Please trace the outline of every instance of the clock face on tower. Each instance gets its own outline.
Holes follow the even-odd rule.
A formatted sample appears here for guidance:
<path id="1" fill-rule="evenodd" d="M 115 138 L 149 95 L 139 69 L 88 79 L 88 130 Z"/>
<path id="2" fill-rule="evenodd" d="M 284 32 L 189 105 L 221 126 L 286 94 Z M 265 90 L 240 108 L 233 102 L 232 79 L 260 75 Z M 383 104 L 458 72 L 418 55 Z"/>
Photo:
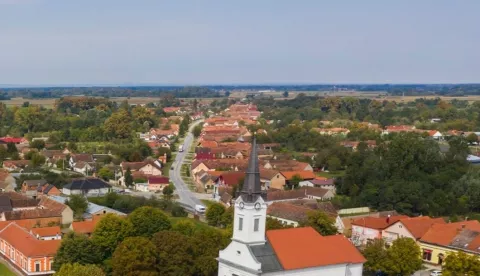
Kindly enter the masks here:
<path id="1" fill-rule="evenodd" d="M 261 204 L 257 202 L 254 207 L 255 207 L 256 210 L 260 210 L 261 208 Z"/>
<path id="2" fill-rule="evenodd" d="M 239 206 L 241 210 L 242 209 L 244 208 L 244 202 L 240 202 Z"/>

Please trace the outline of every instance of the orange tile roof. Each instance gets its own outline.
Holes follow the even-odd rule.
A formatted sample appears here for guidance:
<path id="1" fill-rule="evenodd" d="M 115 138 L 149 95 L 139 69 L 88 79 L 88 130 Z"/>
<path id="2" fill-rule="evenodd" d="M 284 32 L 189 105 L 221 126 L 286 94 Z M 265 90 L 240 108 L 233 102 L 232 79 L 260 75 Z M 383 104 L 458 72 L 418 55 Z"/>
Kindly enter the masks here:
<path id="1" fill-rule="evenodd" d="M 290 180 L 296 175 L 300 176 L 303 179 L 315 179 L 316 177 L 315 173 L 311 172 L 313 171 L 307 171 L 300 170 L 296 171 L 281 171 L 281 174 L 288 180 Z"/>
<path id="2" fill-rule="evenodd" d="M 61 234 L 61 230 L 59 226 L 54 226 L 52 227 L 34 228 L 31 229 L 31 231 L 34 235 L 38 235 L 41 237 L 54 236 L 58 234 L 60 235 Z"/>
<path id="3" fill-rule="evenodd" d="M 372 229 L 376 229 L 381 230 L 386 228 L 395 223 L 401 219 L 407 218 L 409 217 L 402 215 L 398 215 L 400 216 L 391 216 L 390 218 L 386 217 L 364 217 L 353 220 L 351 223 L 353 225 L 359 226 Z"/>
<path id="4" fill-rule="evenodd" d="M 322 236 L 316 232 L 313 228 L 309 227 L 303 228 L 293 228 L 267 231 L 266 235 L 282 266 L 286 270 L 300 269 L 346 263 L 363 263 L 367 261 L 354 246 L 343 235 L 326 236 Z"/>
<path id="5" fill-rule="evenodd" d="M 76 233 L 85 234 L 89 234 L 93 233 L 96 226 L 102 217 L 103 216 L 94 216 L 92 220 L 76 222 L 72 222 L 72 230 Z"/>
<path id="6" fill-rule="evenodd" d="M 19 226 L 15 223 L 11 223 L 0 232 L 0 239 L 4 240 L 27 257 L 38 257 L 51 256 L 55 255 L 57 251 L 60 246 L 61 240 L 39 240 L 37 239 L 25 229 Z"/>
<path id="7" fill-rule="evenodd" d="M 214 141 L 203 141 L 200 143 L 201 147 L 206 148 L 214 148 L 218 146 L 218 143 Z"/>
<path id="8" fill-rule="evenodd" d="M 443 224 L 433 224 L 427 232 L 422 236 L 420 240 L 427 243 L 440 245 L 443 246 L 448 246 L 456 235 L 463 229 L 467 229 L 480 232 L 480 222 L 476 220 L 469 221 L 465 221 L 453 223 Z"/>
<path id="9" fill-rule="evenodd" d="M 401 219 L 399 222 L 401 222 L 407 229 L 416 239 L 420 239 L 430 228 L 432 225 L 436 223 L 441 224 L 445 224 L 445 222 L 443 218 L 431 218 L 427 216 L 421 216 L 423 217 L 418 217 Z"/>

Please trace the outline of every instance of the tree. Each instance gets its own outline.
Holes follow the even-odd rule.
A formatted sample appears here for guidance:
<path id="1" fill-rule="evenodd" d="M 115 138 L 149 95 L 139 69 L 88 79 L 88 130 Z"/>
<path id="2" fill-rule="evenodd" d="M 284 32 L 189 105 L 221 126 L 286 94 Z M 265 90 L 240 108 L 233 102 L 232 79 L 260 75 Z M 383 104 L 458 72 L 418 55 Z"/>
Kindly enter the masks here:
<path id="1" fill-rule="evenodd" d="M 82 195 L 71 195 L 67 201 L 65 202 L 73 211 L 75 217 L 77 218 L 81 218 L 87 209 L 88 207 L 88 202 L 86 198 Z"/>
<path id="2" fill-rule="evenodd" d="M 45 146 L 45 141 L 41 140 L 37 140 L 30 142 L 30 146 L 31 148 L 35 148 L 39 150 L 43 149 Z"/>
<path id="3" fill-rule="evenodd" d="M 335 225 L 335 220 L 327 215 L 325 212 L 321 211 L 310 211 L 307 215 L 307 219 L 306 221 L 302 223 L 306 226 L 310 226 L 314 228 L 317 232 L 324 236 L 328 235 L 332 235 L 337 234 L 338 230 Z"/>
<path id="4" fill-rule="evenodd" d="M 104 180 L 107 181 L 111 179 L 114 179 L 115 177 L 114 173 L 107 167 L 102 167 L 98 172 L 98 176 Z"/>
<path id="5" fill-rule="evenodd" d="M 102 269 L 95 265 L 90 264 L 84 265 L 82 265 L 78 263 L 66 263 L 61 266 L 59 271 L 58 271 L 53 275 L 58 276 L 105 276 L 105 274 L 102 270 Z"/>
<path id="6" fill-rule="evenodd" d="M 158 260 L 155 245 L 148 239 L 144 237 L 130 237 L 125 239 L 122 243 L 120 243 L 113 254 L 112 261 L 113 276 L 122 276 L 126 275 L 139 276 L 155 276 L 159 274 L 157 270 L 158 264 Z"/>
<path id="7" fill-rule="evenodd" d="M 163 197 L 166 200 L 170 201 L 172 199 L 174 191 L 174 186 L 170 184 L 168 186 L 164 187 L 162 191 Z"/>
<path id="8" fill-rule="evenodd" d="M 298 174 L 294 174 L 296 175 L 293 175 L 291 179 L 288 181 L 289 185 L 288 186 L 292 188 L 292 189 L 300 187 L 299 186 L 299 182 L 303 181 L 303 178 Z"/>
<path id="9" fill-rule="evenodd" d="M 192 131 L 193 134 L 195 138 L 198 138 L 201 134 L 202 130 L 202 126 L 200 125 L 198 125 L 194 127 Z"/>
<path id="10" fill-rule="evenodd" d="M 226 210 L 224 206 L 221 204 L 216 202 L 212 202 L 208 207 L 205 214 L 208 224 L 214 226 L 220 226 L 222 221 L 222 217 Z"/>
<path id="11" fill-rule="evenodd" d="M 106 256 L 110 256 L 114 251 L 118 244 L 122 242 L 126 237 L 132 236 L 134 231 L 131 222 L 114 214 L 107 214 L 99 221 L 94 231 L 92 236 L 92 240 L 97 246 L 101 247 L 104 251 Z"/>
<path id="12" fill-rule="evenodd" d="M 15 113 L 15 122 L 29 132 L 31 132 L 35 126 L 40 124 L 40 122 L 42 122 L 44 116 L 43 115 L 39 106 L 30 106 L 26 107 L 23 107 L 18 109 Z"/>
<path id="13" fill-rule="evenodd" d="M 31 164 L 33 167 L 37 167 L 41 166 L 45 164 L 45 160 L 46 160 L 44 156 L 37 153 L 33 153 L 31 157 Z"/>
<path id="14" fill-rule="evenodd" d="M 128 217 L 128 219 L 132 224 L 134 228 L 134 235 L 137 236 L 148 237 L 152 237 L 154 233 L 164 230 L 168 230 L 172 227 L 169 219 L 167 215 L 160 210 L 152 207 L 145 206 L 135 209 Z"/>
<path id="15" fill-rule="evenodd" d="M 126 139 L 131 138 L 132 126 L 132 121 L 128 111 L 122 109 L 114 113 L 105 121 L 104 126 L 105 133 L 111 138 Z"/>
<path id="16" fill-rule="evenodd" d="M 187 177 L 190 177 L 190 168 L 187 166 L 185 166 L 185 173 Z"/>
<path id="17" fill-rule="evenodd" d="M 399 238 L 392 242 L 391 246 L 387 251 L 387 257 L 384 266 L 384 272 L 390 275 L 411 275 L 422 267 L 422 263 L 421 252 L 420 247 L 416 243 L 414 239 L 408 238 Z"/>
<path id="18" fill-rule="evenodd" d="M 471 144 L 475 143 L 478 143 L 479 140 L 477 135 L 474 133 L 470 133 L 466 138 L 466 140 L 469 141 L 467 142 Z"/>
<path id="19" fill-rule="evenodd" d="M 368 260 L 364 265 L 364 270 L 372 272 L 377 272 L 384 271 L 384 267 L 387 256 L 387 252 L 385 246 L 385 241 L 382 239 L 376 239 L 371 242 L 367 244 L 365 248 L 362 252 L 363 256 Z"/>
<path id="20" fill-rule="evenodd" d="M 8 142 L 7 145 L 7 153 L 11 154 L 14 153 L 18 153 L 17 147 L 16 147 L 14 143 L 10 142 Z"/>
<path id="21" fill-rule="evenodd" d="M 159 275 L 192 275 L 194 271 L 194 260 L 196 256 L 193 255 L 193 246 L 191 238 L 180 233 L 171 231 L 160 231 L 154 235 L 152 241 L 156 248 L 158 255 L 160 265 L 159 268 Z"/>
<path id="22" fill-rule="evenodd" d="M 129 167 L 128 166 L 124 176 L 124 182 L 125 182 L 124 184 L 128 187 L 132 187 L 133 185 L 133 177 L 131 171 Z"/>
<path id="23" fill-rule="evenodd" d="M 103 257 L 103 253 L 100 247 L 96 246 L 92 241 L 84 235 L 78 235 L 72 232 L 70 232 L 63 237 L 61 244 L 56 254 L 55 258 L 55 262 L 53 264 L 53 270 L 59 271 L 60 267 L 64 264 L 70 263 L 71 264 L 76 263 L 84 265 L 87 264 L 101 264 Z"/>
<path id="24" fill-rule="evenodd" d="M 333 156 L 329 158 L 327 162 L 328 170 L 332 171 L 336 171 L 341 168 L 341 162 L 339 158 L 335 156 Z"/>
<path id="25" fill-rule="evenodd" d="M 188 215 L 188 214 L 183 207 L 178 204 L 174 204 L 172 208 L 171 213 L 173 217 L 187 217 Z"/>
<path id="26" fill-rule="evenodd" d="M 473 276 L 480 275 L 480 259 L 475 255 L 469 255 L 461 251 L 448 254 L 443 265 L 442 270 L 444 276 L 457 276 L 455 275 Z"/>
<path id="27" fill-rule="evenodd" d="M 172 227 L 172 230 L 176 232 L 180 233 L 187 236 L 192 236 L 197 228 L 195 224 L 192 220 L 188 219 L 182 219 L 184 220 L 179 220 L 174 223 Z"/>
<path id="28" fill-rule="evenodd" d="M 289 96 L 289 92 L 288 91 L 284 91 L 283 93 L 283 97 L 286 98 L 290 97 Z"/>

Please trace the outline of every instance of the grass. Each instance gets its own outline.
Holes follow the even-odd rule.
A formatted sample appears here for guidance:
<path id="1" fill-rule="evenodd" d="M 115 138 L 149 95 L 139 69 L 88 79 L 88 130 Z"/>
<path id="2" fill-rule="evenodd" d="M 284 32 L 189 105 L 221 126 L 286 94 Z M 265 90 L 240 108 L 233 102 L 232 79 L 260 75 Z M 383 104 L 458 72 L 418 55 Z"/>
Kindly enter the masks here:
<path id="1" fill-rule="evenodd" d="M 317 175 L 322 177 L 331 178 L 336 178 L 341 177 L 345 175 L 345 171 L 333 171 L 331 172 L 316 172 Z"/>
<path id="2" fill-rule="evenodd" d="M 0 276 L 15 276 L 16 274 L 11 271 L 7 266 L 1 263 L 0 264 Z"/>

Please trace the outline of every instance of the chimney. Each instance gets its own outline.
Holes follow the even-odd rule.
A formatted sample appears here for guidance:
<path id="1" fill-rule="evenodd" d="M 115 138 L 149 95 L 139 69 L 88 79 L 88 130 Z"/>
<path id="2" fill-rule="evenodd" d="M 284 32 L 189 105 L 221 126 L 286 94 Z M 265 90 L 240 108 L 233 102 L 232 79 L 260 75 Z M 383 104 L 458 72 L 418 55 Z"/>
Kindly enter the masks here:
<path id="1" fill-rule="evenodd" d="M 466 227 L 465 223 L 464 225 L 463 223 L 461 226 L 462 229 L 465 229 Z"/>
<path id="2" fill-rule="evenodd" d="M 390 223 L 390 213 L 387 217 L 386 222 L 389 223 Z"/>

